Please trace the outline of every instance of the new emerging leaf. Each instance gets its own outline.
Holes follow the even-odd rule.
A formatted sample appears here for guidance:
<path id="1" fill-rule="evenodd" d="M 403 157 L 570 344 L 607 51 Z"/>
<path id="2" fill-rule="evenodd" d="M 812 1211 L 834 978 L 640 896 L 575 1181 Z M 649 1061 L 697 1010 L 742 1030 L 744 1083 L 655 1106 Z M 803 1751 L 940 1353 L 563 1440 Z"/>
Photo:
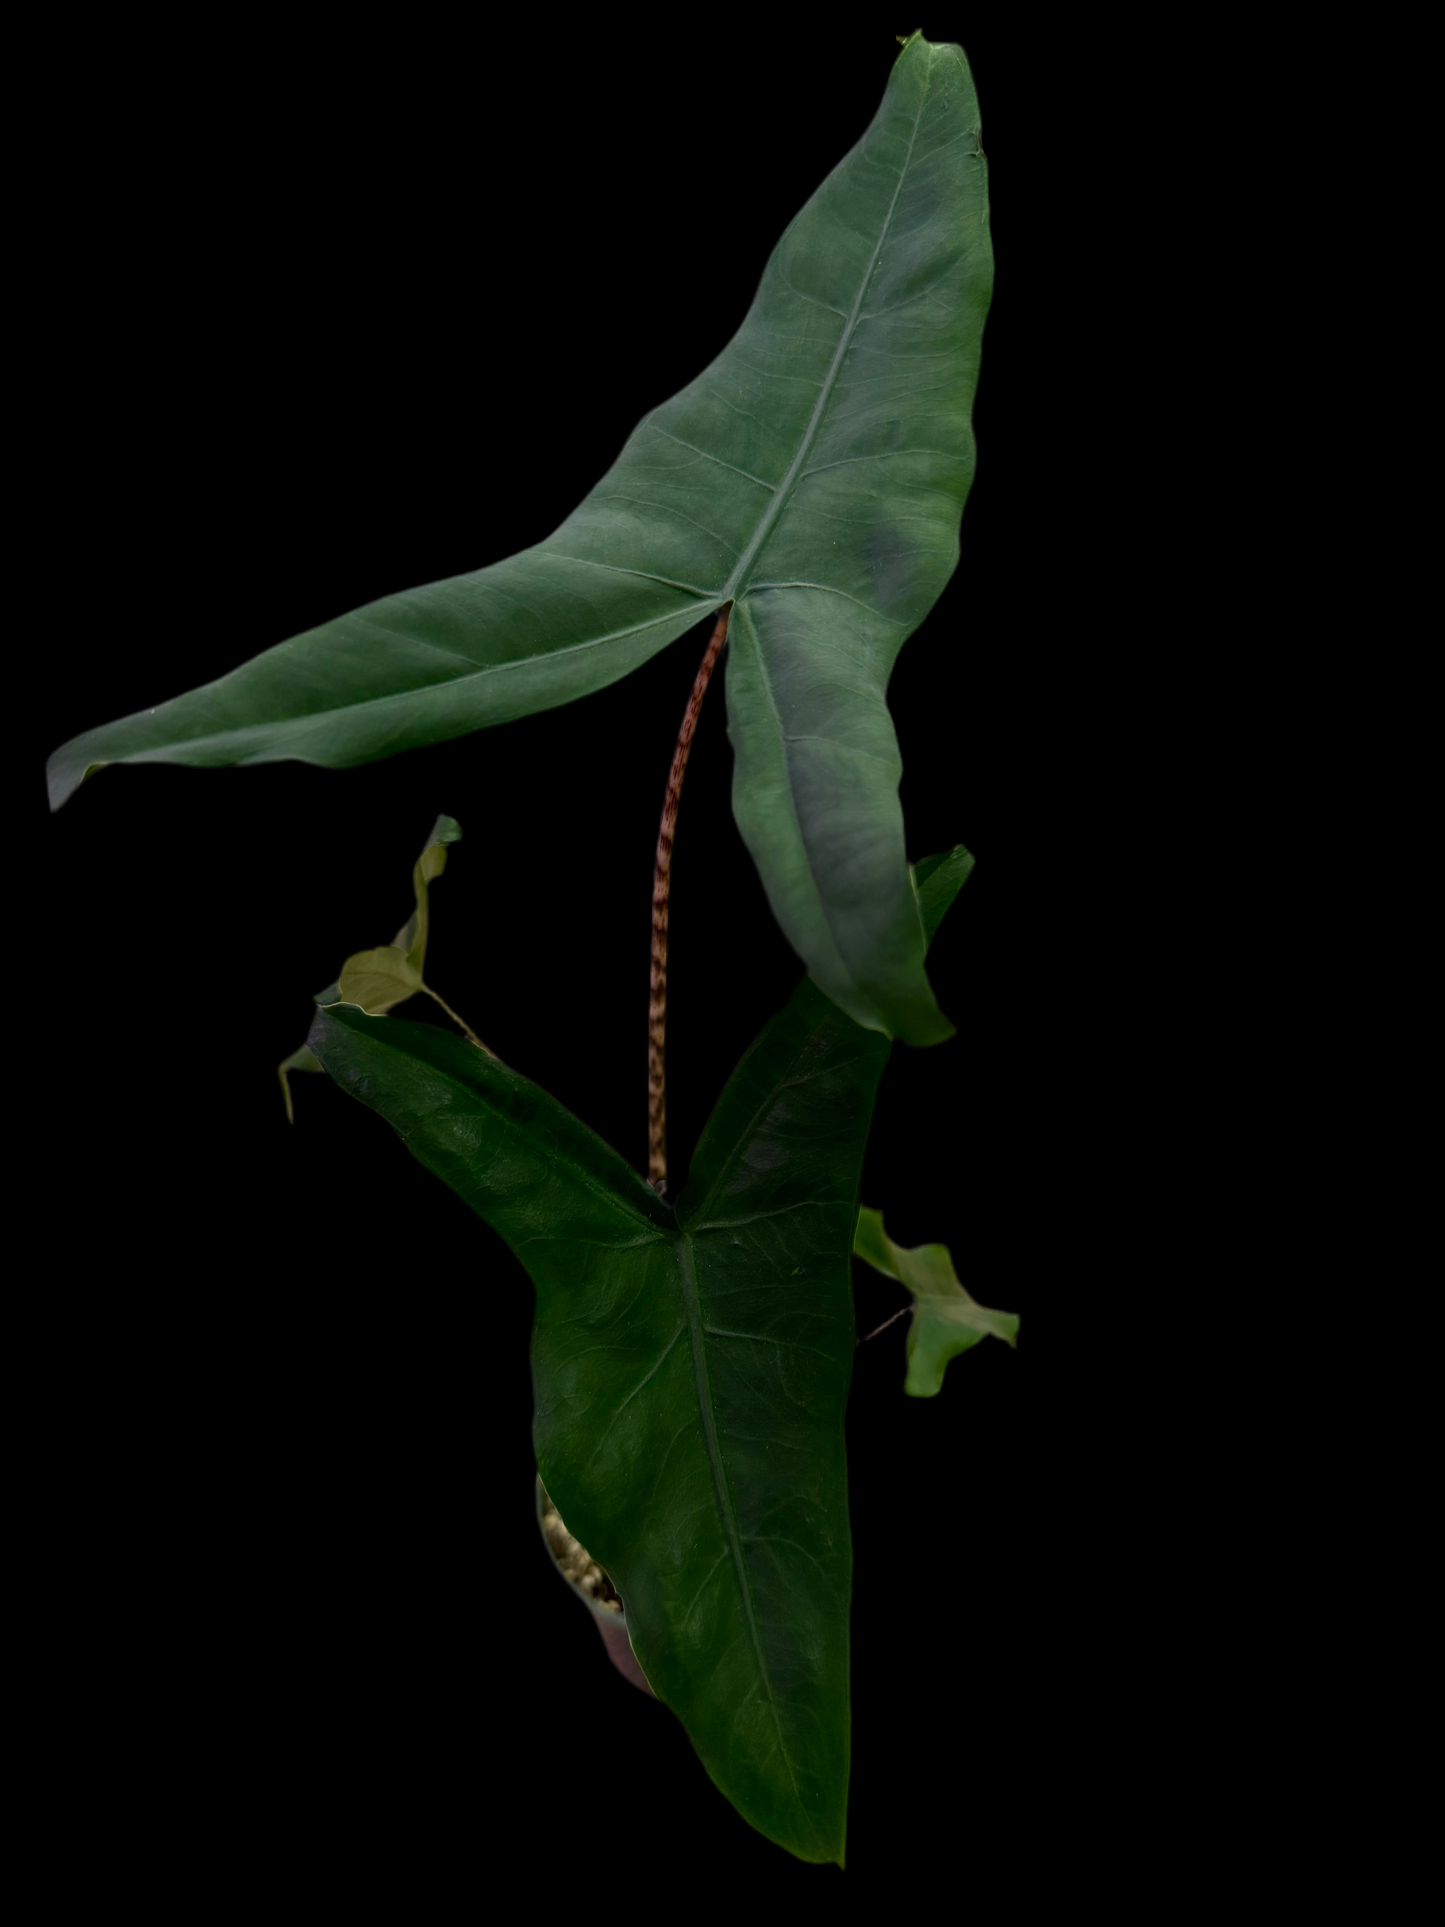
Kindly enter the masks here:
<path id="1" fill-rule="evenodd" d="M 424 989 L 423 972 L 429 932 L 428 887 L 445 869 L 447 846 L 462 839 L 460 827 L 453 818 L 439 815 L 413 871 L 414 908 L 407 921 L 390 944 L 353 954 L 344 963 L 337 982 L 338 1000 L 357 1005 L 374 1015 L 382 1013 Z"/>
<path id="2" fill-rule="evenodd" d="M 413 870 L 414 909 L 391 944 L 352 954 L 344 963 L 337 981 L 316 994 L 312 1002 L 321 1007 L 344 1001 L 375 1015 L 384 1014 L 419 991 L 433 997 L 476 1045 L 487 1048 L 425 982 L 423 975 L 429 932 L 429 884 L 445 871 L 447 846 L 461 840 L 462 830 L 453 817 L 439 815 Z M 304 1043 L 277 1067 L 289 1121 L 295 1122 L 288 1074 L 294 1071 L 319 1072 L 324 1068 Z"/>

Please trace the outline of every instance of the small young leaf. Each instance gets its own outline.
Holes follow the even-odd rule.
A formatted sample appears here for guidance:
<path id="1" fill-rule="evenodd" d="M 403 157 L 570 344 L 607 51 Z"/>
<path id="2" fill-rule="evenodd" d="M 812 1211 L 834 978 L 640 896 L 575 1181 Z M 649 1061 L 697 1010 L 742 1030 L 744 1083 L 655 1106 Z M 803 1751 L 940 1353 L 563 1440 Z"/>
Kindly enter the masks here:
<path id="1" fill-rule="evenodd" d="M 313 1001 L 323 1007 L 339 1002 L 354 1003 L 373 1015 L 383 1014 L 426 987 L 422 976 L 429 931 L 428 885 L 445 871 L 447 846 L 461 840 L 462 830 L 453 817 L 439 815 L 413 871 L 414 910 L 391 944 L 352 954 L 345 962 L 337 981 L 317 993 Z M 321 1071 L 323 1067 L 304 1043 L 278 1067 L 289 1122 L 295 1122 L 288 1071 Z"/>
<path id="2" fill-rule="evenodd" d="M 288 1073 L 294 1071 L 324 1073 L 324 1068 L 307 1045 L 303 1044 L 278 1066 L 278 1075 L 282 1090 L 288 1121 L 294 1124 L 294 1111 Z"/>
<path id="3" fill-rule="evenodd" d="M 973 870 L 975 859 L 961 843 L 951 850 L 921 859 L 911 870 L 926 942 L 930 944 L 944 914 Z"/>
<path id="4" fill-rule="evenodd" d="M 422 989 L 422 976 L 398 945 L 385 945 L 371 950 L 354 953 L 343 966 L 338 984 L 338 1001 L 357 1005 L 372 1014 L 384 1014 Z"/>
<path id="5" fill-rule="evenodd" d="M 1013 1347 L 1020 1322 L 1019 1316 L 979 1306 L 958 1282 L 948 1247 L 938 1244 L 905 1249 L 896 1245 L 885 1233 L 881 1211 L 860 1208 L 854 1239 L 854 1253 L 875 1269 L 903 1284 L 915 1299 L 907 1343 L 908 1371 L 904 1393 L 916 1397 L 931 1397 L 940 1392 L 947 1363 L 991 1334 Z"/>
<path id="6" fill-rule="evenodd" d="M 424 988 L 423 973 L 429 930 L 428 886 L 446 867 L 446 846 L 461 840 L 462 831 L 454 819 L 440 815 L 413 870 L 415 909 L 390 944 L 352 954 L 343 965 L 338 982 L 339 1000 L 358 1005 L 373 1015 L 384 1013 Z"/>

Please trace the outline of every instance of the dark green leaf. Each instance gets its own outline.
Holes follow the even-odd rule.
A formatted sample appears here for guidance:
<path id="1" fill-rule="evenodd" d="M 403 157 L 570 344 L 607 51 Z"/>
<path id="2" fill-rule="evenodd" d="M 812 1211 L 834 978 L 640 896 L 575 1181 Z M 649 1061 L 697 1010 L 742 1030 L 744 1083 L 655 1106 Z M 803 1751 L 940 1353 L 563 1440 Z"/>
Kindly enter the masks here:
<path id="1" fill-rule="evenodd" d="M 436 1028 L 378 1019 L 345 1005 L 318 1010 L 309 1042 L 331 1076 L 391 1122 L 414 1155 L 452 1187 L 516 1251 L 538 1290 L 532 1354 L 538 1470 L 563 1519 L 621 1594 L 633 1648 L 655 1693 L 681 1718 L 711 1777 L 752 1824 L 805 1860 L 842 1860 L 849 1756 L 848 1617 L 851 1576 L 843 1418 L 855 1343 L 849 1269 L 861 1160 L 888 1040 L 855 1025 L 807 979 L 742 1060 L 705 1129 L 675 1211 L 591 1131 L 530 1081 Z"/>
<path id="2" fill-rule="evenodd" d="M 854 1343 L 847 1264 L 863 1144 L 887 1039 L 857 1029 L 808 981 L 744 1061 L 742 1094 L 730 1086 L 678 1214 L 583 1125 L 528 1080 L 438 1029 L 369 1016 L 345 1004 L 317 1012 L 310 1043 L 331 1076 L 389 1119 L 418 1159 L 446 1180 L 517 1251 L 538 1289 L 533 1360 L 538 1471 L 569 1527 L 607 1572 L 623 1600 L 632 1647 L 655 1693 L 681 1717 L 711 1777 L 753 1825 L 806 1860 L 842 1859 L 848 1753 L 847 1667 L 850 1572 L 843 1420 Z"/>
<path id="3" fill-rule="evenodd" d="M 644 418 L 606 477 L 552 536 L 518 555 L 470 574 L 390 596 L 284 643 L 202 689 L 74 739 L 50 760 L 54 805 L 105 762 L 255 763 L 291 757 L 345 767 L 565 703 L 620 678 L 724 604 L 733 603 L 727 678 L 729 727 L 736 754 L 735 812 L 779 922 L 818 983 L 863 1026 L 926 1044 L 950 1034 L 923 972 L 924 937 L 905 862 L 897 744 L 884 693 L 899 648 L 927 614 L 957 562 L 959 521 L 975 464 L 970 417 L 992 272 L 977 101 L 962 49 L 912 38 L 902 50 L 876 120 L 785 232 L 738 334 L 698 380 Z"/>
<path id="4" fill-rule="evenodd" d="M 992 1310 L 976 1303 L 959 1283 L 948 1248 L 940 1244 L 905 1249 L 896 1245 L 885 1233 L 881 1212 L 865 1208 L 859 1211 L 854 1243 L 855 1254 L 879 1271 L 905 1285 L 915 1301 L 907 1339 L 908 1372 L 904 1389 L 909 1396 L 930 1397 L 940 1392 L 947 1363 L 989 1335 L 1014 1345 L 1020 1321 L 1017 1315 Z"/>

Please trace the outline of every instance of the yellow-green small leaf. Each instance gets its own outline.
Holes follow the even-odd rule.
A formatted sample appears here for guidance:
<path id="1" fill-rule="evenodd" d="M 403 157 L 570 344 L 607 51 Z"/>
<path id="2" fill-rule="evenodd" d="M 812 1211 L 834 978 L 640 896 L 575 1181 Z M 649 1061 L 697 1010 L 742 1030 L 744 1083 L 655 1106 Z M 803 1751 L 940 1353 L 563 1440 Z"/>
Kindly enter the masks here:
<path id="1" fill-rule="evenodd" d="M 458 823 L 449 816 L 439 815 L 413 871 L 415 908 L 405 924 L 392 941 L 394 947 L 403 951 L 415 968 L 419 989 L 428 937 L 428 884 L 443 873 L 446 863 L 446 846 L 461 840 L 462 832 Z"/>
<path id="2" fill-rule="evenodd" d="M 908 1372 L 904 1390 L 909 1396 L 930 1397 L 939 1393 L 948 1362 L 990 1335 L 1014 1346 L 1020 1322 L 1018 1316 L 979 1305 L 959 1283 L 948 1248 L 940 1244 L 905 1249 L 895 1244 L 885 1231 L 881 1212 L 861 1207 L 854 1236 L 854 1253 L 874 1268 L 903 1284 L 915 1300 L 907 1341 Z"/>
<path id="3" fill-rule="evenodd" d="M 357 1005 L 372 1014 L 382 1014 L 422 989 L 421 972 L 398 946 L 387 945 L 356 953 L 343 964 L 338 984 L 339 1001 Z"/>
<path id="4" fill-rule="evenodd" d="M 383 1014 L 425 988 L 422 974 L 429 930 L 428 885 L 444 872 L 447 846 L 460 840 L 463 832 L 454 818 L 439 814 L 413 870 L 414 909 L 392 943 L 348 956 L 336 982 L 317 994 L 313 1002 L 324 1008 L 338 1002 L 356 1004 L 372 1015 Z M 291 1070 L 319 1071 L 322 1067 L 305 1044 L 278 1067 L 288 1119 L 295 1123 L 292 1099 L 287 1073 Z"/>
<path id="5" fill-rule="evenodd" d="M 360 1006 L 370 1014 L 382 1014 L 424 988 L 423 971 L 429 932 L 428 884 L 444 872 L 447 845 L 461 840 L 461 828 L 452 817 L 439 816 L 413 871 L 414 910 L 390 944 L 353 954 L 343 966 L 338 982 L 339 1000 Z"/>
<path id="6" fill-rule="evenodd" d="M 278 1075 L 283 1093 L 288 1120 L 294 1124 L 294 1113 L 288 1073 L 292 1071 L 299 1071 L 325 1074 L 322 1065 L 307 1045 L 302 1045 L 278 1066 Z"/>

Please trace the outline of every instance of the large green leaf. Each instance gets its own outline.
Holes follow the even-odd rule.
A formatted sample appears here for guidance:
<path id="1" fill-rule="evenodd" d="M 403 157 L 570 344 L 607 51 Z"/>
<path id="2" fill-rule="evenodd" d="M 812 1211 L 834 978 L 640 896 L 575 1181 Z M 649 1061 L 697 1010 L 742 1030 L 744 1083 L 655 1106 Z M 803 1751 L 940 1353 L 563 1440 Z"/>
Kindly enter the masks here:
<path id="1" fill-rule="evenodd" d="M 591 1131 L 531 1081 L 443 1032 L 341 1006 L 318 1010 L 309 1044 L 331 1076 L 391 1123 L 413 1153 L 502 1235 L 529 1271 L 538 1292 L 532 1354 L 538 1471 L 560 1514 L 618 1589 L 635 1652 L 656 1695 L 679 1715 L 713 1780 L 754 1826 L 807 1861 L 843 1860 L 849 1749 L 848 1663 L 851 1568 L 843 1421 L 854 1351 L 850 1259 L 862 1158 L 887 1039 L 855 1025 L 806 978 L 741 1062 L 706 1127 L 675 1210 Z"/>
<path id="2" fill-rule="evenodd" d="M 92 770 L 114 761 L 247 764 L 291 757 L 346 767 L 571 701 L 623 676 L 726 602 L 734 603 L 727 677 L 729 727 L 736 754 L 735 812 L 780 924 L 817 981 L 861 1025 L 924 1044 L 950 1034 L 923 972 L 923 935 L 905 861 L 897 743 L 883 694 L 898 650 L 932 606 L 957 561 L 959 520 L 975 465 L 970 416 L 992 274 L 978 108 L 963 50 L 913 37 L 901 52 L 874 123 L 784 233 L 738 334 L 699 379 L 643 419 L 609 473 L 555 533 L 531 549 L 473 573 L 387 597 L 284 643 L 188 695 L 75 738 L 50 760 L 51 796 L 57 808 Z"/>

